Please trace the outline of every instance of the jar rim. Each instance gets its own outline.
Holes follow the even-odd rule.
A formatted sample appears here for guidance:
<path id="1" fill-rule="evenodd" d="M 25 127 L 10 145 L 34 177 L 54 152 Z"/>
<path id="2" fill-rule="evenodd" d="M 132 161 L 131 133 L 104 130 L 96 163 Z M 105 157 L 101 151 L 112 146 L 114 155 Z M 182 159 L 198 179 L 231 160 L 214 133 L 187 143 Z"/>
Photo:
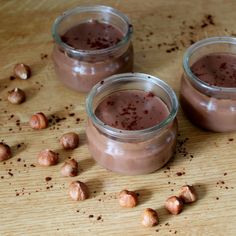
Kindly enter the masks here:
<path id="1" fill-rule="evenodd" d="M 124 74 L 119 74 L 111 76 L 105 79 L 103 83 L 99 82 L 94 86 L 87 96 L 86 101 L 86 109 L 88 117 L 92 120 L 93 124 L 99 129 L 112 136 L 118 138 L 139 139 L 141 134 L 142 136 L 156 134 L 156 132 L 160 131 L 174 120 L 177 114 L 179 103 L 178 105 L 178 100 L 176 95 L 172 88 L 166 83 L 158 78 L 154 76 L 142 73 L 122 73 Z M 130 81 L 135 79 L 141 81 L 147 82 L 147 81 L 160 87 L 168 95 L 171 102 L 171 109 L 169 115 L 161 122 L 154 126 L 145 129 L 137 130 L 123 130 L 112 127 L 108 125 L 104 125 L 104 123 L 99 119 L 98 119 L 93 110 L 93 102 L 96 95 L 103 91 L 103 89 L 107 88 L 118 82 L 125 82 Z M 149 92 L 151 91 L 146 91 Z"/>
<path id="2" fill-rule="evenodd" d="M 236 39 L 235 37 L 225 36 L 222 36 L 218 37 L 211 37 L 204 39 L 200 40 L 193 44 L 188 48 L 184 54 L 183 59 L 183 66 L 184 70 L 187 75 L 189 80 L 190 80 L 202 89 L 208 90 L 209 91 L 213 93 L 235 94 L 236 90 L 236 88 L 227 87 L 223 87 L 211 85 L 201 80 L 194 74 L 190 68 L 189 63 L 190 59 L 194 52 L 195 52 L 199 49 L 205 46 L 213 44 L 232 44 L 236 46 Z"/>
<path id="3" fill-rule="evenodd" d="M 92 55 L 90 56 L 101 54 L 105 54 L 117 49 L 118 49 L 128 42 L 132 36 L 133 30 L 132 26 L 128 17 L 124 14 L 118 10 L 108 6 L 102 5 L 95 5 L 93 6 L 79 6 L 68 10 L 64 12 L 56 18 L 54 22 L 51 30 L 53 39 L 54 39 L 57 44 L 66 50 L 76 55 L 84 56 L 87 55 Z M 104 49 L 90 50 L 83 50 L 74 48 L 63 42 L 57 30 L 61 22 L 67 17 L 74 14 L 84 13 L 87 12 L 105 12 L 109 14 L 113 14 L 118 17 L 120 18 L 126 23 L 127 27 L 127 31 L 126 33 L 121 40 L 116 44 L 110 47 Z"/>

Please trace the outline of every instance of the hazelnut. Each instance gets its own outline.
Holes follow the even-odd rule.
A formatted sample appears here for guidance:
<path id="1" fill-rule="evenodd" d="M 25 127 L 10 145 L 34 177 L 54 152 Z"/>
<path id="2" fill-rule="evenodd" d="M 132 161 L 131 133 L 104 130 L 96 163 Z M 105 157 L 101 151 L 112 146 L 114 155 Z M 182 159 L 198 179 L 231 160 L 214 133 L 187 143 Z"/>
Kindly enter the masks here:
<path id="1" fill-rule="evenodd" d="M 77 201 L 81 201 L 87 199 L 89 196 L 89 190 L 86 184 L 80 181 L 73 181 L 69 186 L 69 194 L 72 199 Z"/>
<path id="2" fill-rule="evenodd" d="M 176 215 L 180 213 L 182 211 L 183 207 L 183 203 L 180 198 L 179 198 L 176 196 L 173 196 L 169 197 L 166 201 L 165 206 L 166 208 L 171 214 Z"/>
<path id="3" fill-rule="evenodd" d="M 136 206 L 138 202 L 138 197 L 136 193 L 132 191 L 124 190 L 119 193 L 119 202 L 120 206 L 128 208 L 132 208 Z"/>
<path id="4" fill-rule="evenodd" d="M 150 208 L 146 208 L 144 211 L 142 218 L 142 225 L 144 225 L 146 227 L 152 227 L 158 224 L 159 223 L 158 216 L 157 212 L 154 210 Z"/>
<path id="5" fill-rule="evenodd" d="M 196 201 L 197 201 L 197 194 L 193 186 L 185 185 L 180 188 L 179 198 L 185 203 L 192 203 Z"/>
<path id="6" fill-rule="evenodd" d="M 34 129 L 44 129 L 48 127 L 48 120 L 46 116 L 41 112 L 34 114 L 31 118 L 29 122 L 30 126 Z"/>
<path id="7" fill-rule="evenodd" d="M 63 165 L 61 169 L 61 175 L 64 176 L 73 177 L 77 175 L 78 173 L 78 162 L 76 160 L 72 159 L 67 161 L 63 164 Z"/>
<path id="8" fill-rule="evenodd" d="M 11 151 L 10 147 L 6 144 L 2 142 L 0 142 L 0 161 L 4 161 L 10 158 L 11 156 Z"/>
<path id="9" fill-rule="evenodd" d="M 38 158 L 38 163 L 43 166 L 47 166 L 56 165 L 58 162 L 58 154 L 48 149 L 44 149 L 46 150 L 43 150 L 39 153 Z"/>
<path id="10" fill-rule="evenodd" d="M 20 64 L 16 64 L 14 68 L 14 72 L 17 77 L 24 80 L 28 79 L 31 75 L 31 70 L 29 66 L 22 63 L 18 63 Z"/>
<path id="11" fill-rule="evenodd" d="M 24 102 L 25 100 L 25 92 L 22 90 L 18 88 L 16 88 L 8 92 L 8 101 L 13 104 L 20 104 Z"/>
<path id="12" fill-rule="evenodd" d="M 68 132 L 70 133 L 67 133 L 63 135 L 62 136 L 59 141 L 63 148 L 66 149 L 74 149 L 78 147 L 79 143 L 79 138 L 78 134 L 77 134 L 73 132 Z"/>

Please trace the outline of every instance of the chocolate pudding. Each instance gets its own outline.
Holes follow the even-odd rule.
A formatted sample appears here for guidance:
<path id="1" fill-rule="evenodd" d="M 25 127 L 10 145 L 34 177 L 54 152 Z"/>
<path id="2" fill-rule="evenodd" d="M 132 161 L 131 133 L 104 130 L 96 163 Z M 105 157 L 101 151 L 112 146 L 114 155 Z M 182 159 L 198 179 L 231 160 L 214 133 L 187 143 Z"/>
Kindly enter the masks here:
<path id="1" fill-rule="evenodd" d="M 194 74 L 196 76 L 202 81 L 214 86 L 225 87 L 236 88 L 236 56 L 235 54 L 223 53 L 213 53 L 205 56 L 196 61 L 191 67 L 191 70 Z"/>
<path id="2" fill-rule="evenodd" d="M 137 130 L 146 129 L 155 126 L 168 117 L 169 113 L 168 107 L 166 105 L 163 101 L 152 93 L 147 92 L 139 90 L 128 90 L 124 91 L 120 91 L 113 93 L 104 99 L 98 106 L 95 111 L 95 115 L 105 124 L 121 130 Z"/>
<path id="3" fill-rule="evenodd" d="M 236 131 L 236 96 L 230 95 L 226 97 L 222 97 L 220 92 L 211 94 L 207 89 L 203 90 L 198 88 L 192 81 L 190 81 L 188 76 L 184 74 L 181 84 L 180 99 L 182 108 L 189 119 L 194 123 L 203 128 L 217 132 Z M 193 74 L 201 81 L 207 84 L 207 86 L 218 86 L 219 91 L 225 88 L 236 88 L 236 55 L 229 53 L 212 53 L 199 58 L 190 68 Z"/>
<path id="4" fill-rule="evenodd" d="M 114 46 L 120 42 L 124 36 L 122 32 L 117 28 L 109 24 L 100 22 L 96 20 L 92 20 L 84 23 L 79 24 L 73 27 L 67 31 L 61 36 L 61 40 L 65 43 L 72 47 L 76 49 L 83 50 L 94 50 L 105 49 Z"/>
<path id="5" fill-rule="evenodd" d="M 154 79 L 147 80 L 146 75 L 137 73 L 132 74 L 117 75 L 105 80 L 103 85 L 97 85 L 90 93 L 87 99 L 86 105 L 88 116 L 89 116 L 86 131 L 89 149 L 93 158 L 102 166 L 110 170 L 121 173 L 130 175 L 150 173 L 162 167 L 172 156 L 175 150 L 177 131 L 177 121 L 175 117 L 177 110 L 177 99 L 174 94 L 168 94 L 161 86 L 168 86 L 161 81 Z M 144 91 L 143 89 L 147 83 L 155 90 L 152 91 Z M 120 90 L 123 83 L 130 89 Z M 143 83 L 139 87 L 130 81 Z M 118 82 L 119 78 L 123 79 Z M 129 75 L 129 78 L 125 77 Z"/>
<path id="6" fill-rule="evenodd" d="M 132 32 L 132 27 L 123 15 L 118 16 L 117 11 L 115 15 L 110 9 L 110 12 L 106 12 L 106 8 L 112 9 L 113 8 L 99 6 L 100 7 L 87 7 L 88 11 L 92 10 L 93 14 L 93 18 L 89 18 L 80 22 L 77 18 L 73 19 L 74 15 L 70 13 L 66 14 L 54 23 L 54 38 L 56 43 L 52 54 L 56 74 L 59 79 L 67 86 L 72 89 L 82 92 L 87 92 L 97 83 L 110 75 L 127 72 L 131 72 L 133 68 L 133 48 L 130 40 Z M 82 15 L 86 12 L 81 12 L 79 7 L 77 15 Z M 99 19 L 99 10 L 100 14 L 104 14 L 104 19 Z M 94 8 L 96 9 L 98 15 L 97 17 L 93 11 Z M 103 22 L 105 18 L 108 22 Z M 72 18 L 71 22 L 69 21 L 70 17 Z"/>

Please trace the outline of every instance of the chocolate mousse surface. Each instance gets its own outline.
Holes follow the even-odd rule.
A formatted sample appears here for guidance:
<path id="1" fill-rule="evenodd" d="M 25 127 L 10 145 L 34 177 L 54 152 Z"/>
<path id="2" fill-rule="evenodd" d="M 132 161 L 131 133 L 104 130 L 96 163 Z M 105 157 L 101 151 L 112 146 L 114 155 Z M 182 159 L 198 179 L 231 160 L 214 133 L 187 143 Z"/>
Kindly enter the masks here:
<path id="1" fill-rule="evenodd" d="M 226 53 L 213 53 L 211 54 L 205 55 L 205 56 L 197 60 L 191 67 L 192 72 L 201 80 L 211 85 L 222 87 L 232 87 L 236 88 L 236 54 Z"/>
<path id="2" fill-rule="evenodd" d="M 169 111 L 167 106 L 160 98 L 156 96 L 151 92 L 147 92 L 139 90 L 124 90 L 115 92 L 106 97 L 97 107 L 95 111 L 96 116 L 103 122 L 107 125 L 111 126 L 118 129 L 125 130 L 139 130 L 149 128 L 154 126 L 158 124 L 167 118 L 169 114 Z"/>
<path id="3" fill-rule="evenodd" d="M 62 41 L 72 47 L 79 50 L 96 50 L 105 49 L 113 46 L 120 42 L 121 40 L 124 36 L 122 32 L 117 28 L 113 25 L 97 21 L 98 20 L 93 20 L 85 22 L 84 22 L 77 25 L 71 28 L 64 33 L 61 37 Z"/>

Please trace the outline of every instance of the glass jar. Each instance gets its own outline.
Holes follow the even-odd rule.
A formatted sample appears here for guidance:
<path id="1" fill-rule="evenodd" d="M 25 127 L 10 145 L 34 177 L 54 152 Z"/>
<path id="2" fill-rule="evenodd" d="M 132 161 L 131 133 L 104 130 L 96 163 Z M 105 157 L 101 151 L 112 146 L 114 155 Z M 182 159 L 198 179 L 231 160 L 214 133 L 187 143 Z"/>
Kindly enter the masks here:
<path id="1" fill-rule="evenodd" d="M 107 6 L 89 6 L 87 7 L 78 7 L 67 11 L 57 18 L 54 23 L 52 29 L 52 35 L 55 42 L 52 57 L 56 74 L 60 81 L 61 81 L 69 88 L 82 92 L 88 92 L 97 83 L 103 79 L 114 74 L 128 72 L 132 72 L 133 66 L 133 49 L 131 41 L 132 27 L 128 18 L 119 11 Z M 90 22 L 95 21 L 111 25 L 122 32 L 122 39 L 113 46 L 107 48 L 95 50 L 80 50 L 72 47 L 62 41 L 61 36 L 70 29 L 75 26 L 85 22 Z"/>
<path id="2" fill-rule="evenodd" d="M 150 173 L 155 171 L 165 165 L 172 156 L 175 150 L 177 134 L 177 121 L 176 116 L 178 108 L 178 103 L 177 98 L 173 90 L 164 82 L 154 76 L 138 73 L 126 73 L 112 76 L 98 84 L 90 91 L 86 101 L 86 109 L 88 117 L 86 132 L 88 142 L 88 146 L 92 156 L 99 164 L 107 169 L 124 174 L 133 175 Z M 160 123 L 147 129 L 137 130 L 122 130 L 106 125 L 96 117 L 95 112 L 96 107 L 102 102 L 104 98 L 115 92 L 125 90 L 139 90 L 152 93 L 161 99 L 166 105 L 169 111 L 169 116 Z"/>
<path id="3" fill-rule="evenodd" d="M 213 86 L 199 79 L 191 70 L 191 66 L 202 57 L 214 53 L 225 53 L 236 54 L 236 38 L 230 37 L 212 37 L 199 41 L 188 48 L 183 59 L 183 63 L 184 73 L 181 80 L 180 99 L 181 106 L 188 119 L 198 126 L 205 129 L 217 132 L 236 131 L 236 88 Z"/>

